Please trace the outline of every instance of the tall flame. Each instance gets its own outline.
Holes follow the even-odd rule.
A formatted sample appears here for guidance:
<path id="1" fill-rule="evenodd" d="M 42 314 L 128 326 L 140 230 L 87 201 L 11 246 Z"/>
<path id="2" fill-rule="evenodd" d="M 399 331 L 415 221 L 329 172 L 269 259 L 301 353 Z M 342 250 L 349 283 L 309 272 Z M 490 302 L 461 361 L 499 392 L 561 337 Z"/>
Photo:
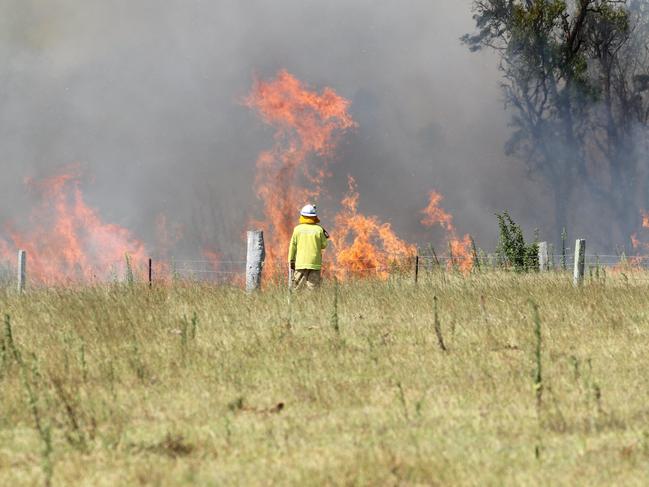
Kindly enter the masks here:
<path id="1" fill-rule="evenodd" d="M 457 266 L 462 272 L 467 273 L 471 271 L 473 267 L 474 261 L 471 238 L 468 234 L 459 238 L 455 227 L 453 224 L 453 217 L 442 208 L 440 206 L 444 196 L 432 190 L 429 195 L 429 204 L 420 212 L 425 216 L 420 220 L 424 226 L 431 227 L 439 224 L 445 230 L 451 256 L 449 262 L 449 266 Z"/>
<path id="2" fill-rule="evenodd" d="M 319 197 L 323 191 L 323 183 L 331 175 L 328 168 L 342 135 L 356 126 L 348 111 L 350 102 L 328 87 L 320 93 L 312 91 L 288 72 L 280 71 L 275 79 L 255 82 L 253 89 L 245 101 L 247 106 L 256 110 L 264 121 L 275 128 L 275 146 L 258 157 L 255 187 L 257 194 L 264 204 L 264 220 L 253 222 L 267 232 L 267 267 L 271 268 L 284 255 L 294 227 L 299 207 Z M 332 232 L 333 266 L 340 277 L 348 275 L 376 275 L 387 278 L 388 265 L 400 258 L 413 256 L 417 248 L 397 238 L 389 223 L 381 223 L 376 216 L 365 216 L 358 212 L 358 194 L 354 180 L 349 177 L 349 192 L 342 202 L 342 210 L 335 218 L 335 227 Z"/>
<path id="3" fill-rule="evenodd" d="M 128 230 L 120 226 L 102 222 L 96 210 L 86 204 L 80 188 L 79 175 L 70 170 L 42 181 L 27 180 L 28 186 L 37 191 L 41 202 L 32 213 L 29 220 L 31 229 L 23 233 L 10 225 L 5 226 L 10 241 L 0 241 L 0 260 L 13 260 L 18 249 L 26 250 L 29 258 L 28 268 L 31 281 L 39 283 L 61 283 L 75 281 L 91 281 L 108 279 L 124 266 L 126 254 L 130 256 L 133 263 L 142 263 L 147 258 L 143 243 L 134 238 Z"/>
<path id="4" fill-rule="evenodd" d="M 325 180 L 330 176 L 328 164 L 334 155 L 341 135 L 356 126 L 348 112 L 350 102 L 327 87 L 320 93 L 314 92 L 286 71 L 281 71 L 271 81 L 256 81 L 252 91 L 245 100 L 245 104 L 258 112 L 263 121 L 275 128 L 275 145 L 271 150 L 263 152 L 257 160 L 256 191 L 264 206 L 264 219 L 253 222 L 267 232 L 267 266 L 272 267 L 284 254 L 294 226 L 298 209 L 302 205 L 319 197 Z M 358 212 L 359 195 L 353 178 L 349 177 L 349 190 L 341 203 L 342 209 L 336 216 L 331 238 L 334 254 L 332 265 L 340 278 L 349 275 L 374 275 L 385 278 L 390 267 L 415 255 L 416 247 L 399 238 L 388 223 L 383 223 L 375 216 L 367 216 Z M 473 265 L 470 236 L 458 238 L 450 215 L 440 208 L 441 195 L 431 192 L 431 202 L 424 212 L 423 224 L 429 226 L 439 224 L 446 230 L 454 262 L 467 273 Z"/>
<path id="5" fill-rule="evenodd" d="M 298 210 L 303 205 L 314 200 L 320 195 L 322 183 L 329 174 L 327 166 L 334 154 L 340 135 L 356 126 L 348 112 L 350 102 L 337 94 L 331 88 L 326 88 L 320 93 L 311 90 L 285 70 L 279 72 L 276 78 L 269 81 L 256 81 L 251 92 L 245 100 L 247 106 L 257 111 L 264 122 L 275 128 L 275 145 L 271 150 L 261 153 L 257 161 L 257 171 L 255 185 L 256 193 L 263 203 L 264 219 L 253 222 L 265 231 L 267 248 L 267 266 L 273 265 L 284 253 L 291 236 Z"/>
<path id="6" fill-rule="evenodd" d="M 358 213 L 358 205 L 359 195 L 355 181 L 352 177 L 348 176 L 349 191 L 342 201 L 343 210 L 335 217 L 335 230 L 332 236 L 332 240 L 336 253 L 335 269 L 338 277 L 344 277 L 350 274 L 361 277 L 375 275 L 382 278 L 387 278 L 390 265 L 416 254 L 416 247 L 398 238 L 392 229 L 390 223 L 381 223 L 376 216 L 368 216 Z"/>
<path id="7" fill-rule="evenodd" d="M 263 217 L 253 222 L 266 231 L 267 269 L 283 260 L 300 206 L 320 197 L 326 180 L 330 177 L 329 164 L 334 156 L 341 136 L 356 126 L 349 113 L 350 102 L 330 88 L 325 88 L 318 94 L 286 71 L 280 71 L 273 80 L 256 81 L 244 104 L 256 111 L 264 122 L 275 129 L 273 149 L 262 152 L 257 161 L 255 189 L 263 204 Z M 29 255 L 30 280 L 40 283 L 106 280 L 124 267 L 125 255 L 129 255 L 135 264 L 144 263 L 147 256 L 144 245 L 125 228 L 102 221 L 97 211 L 86 204 L 80 188 L 80 174 L 68 170 L 40 182 L 28 181 L 28 185 L 40 195 L 40 205 L 32 212 L 29 231 L 22 232 L 8 224 L 5 229 L 10 238 L 0 241 L 0 262 L 13 260 L 18 249 L 25 249 Z M 333 255 L 331 266 L 338 276 L 375 276 L 386 278 L 392 267 L 413 257 L 417 247 L 397 237 L 389 223 L 382 222 L 378 217 L 364 215 L 358 211 L 360 197 L 354 179 L 348 176 L 348 192 L 341 202 L 342 209 L 335 217 L 331 238 Z M 454 263 L 467 273 L 473 265 L 470 236 L 458 237 L 451 215 L 439 207 L 443 196 L 431 191 L 429 205 L 423 211 L 422 225 L 429 226 L 439 225 L 445 230 Z M 164 257 L 182 236 L 182 227 L 170 227 L 162 215 L 157 221 L 160 257 Z M 220 271 L 222 254 L 206 247 L 203 253 L 213 271 Z M 164 265 L 155 271 L 159 276 L 169 272 Z M 649 227 L 649 214 L 644 220 Z"/>

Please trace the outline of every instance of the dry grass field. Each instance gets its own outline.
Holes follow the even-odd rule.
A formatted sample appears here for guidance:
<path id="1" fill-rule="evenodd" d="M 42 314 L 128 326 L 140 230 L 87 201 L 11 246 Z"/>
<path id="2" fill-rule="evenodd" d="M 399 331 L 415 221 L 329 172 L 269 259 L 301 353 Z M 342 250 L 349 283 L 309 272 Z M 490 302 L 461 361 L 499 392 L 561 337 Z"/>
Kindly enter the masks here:
<path id="1" fill-rule="evenodd" d="M 23 296 L 0 290 L 0 313 L 4 318 L 0 364 L 0 485 L 421 485 L 647 485 L 649 481 L 649 274 L 638 273 L 588 280 L 582 289 L 574 289 L 567 274 L 525 275 L 496 272 L 469 276 L 437 273 L 422 276 L 417 287 L 407 278 L 341 284 L 337 300 L 331 282 L 318 293 L 293 295 L 290 311 L 285 289 L 276 288 L 249 297 L 239 289 L 192 284 L 155 288 L 109 287 L 32 291 Z M 532 302 L 537 303 L 539 320 L 535 322 Z M 537 358 L 539 324 L 541 352 Z"/>

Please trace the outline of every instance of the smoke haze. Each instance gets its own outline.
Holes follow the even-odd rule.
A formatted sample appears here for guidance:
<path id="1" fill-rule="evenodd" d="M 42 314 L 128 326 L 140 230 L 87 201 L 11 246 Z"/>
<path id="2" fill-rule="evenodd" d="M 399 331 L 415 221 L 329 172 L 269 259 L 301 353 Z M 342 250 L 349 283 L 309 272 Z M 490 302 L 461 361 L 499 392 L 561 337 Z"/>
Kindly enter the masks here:
<path id="1" fill-rule="evenodd" d="M 503 147 L 510 133 L 498 83 L 497 59 L 488 53 L 472 54 L 457 39 L 473 29 L 469 0 L 419 0 L 382 2 L 365 0 L 192 1 L 177 0 L 0 0 L 0 163 L 3 169 L 0 184 L 0 222 L 24 216 L 36 197 L 22 185 L 26 177 L 47 177 L 70 163 L 83 168 L 86 199 L 107 220 L 125 226 L 147 242 L 155 242 L 157 216 L 164 213 L 171 225 L 182 225 L 185 235 L 176 252 L 191 256 L 207 245 L 232 254 L 238 251 L 247 220 L 261 215 L 253 189 L 255 162 L 259 152 L 272 146 L 272 131 L 241 103 L 256 77 L 265 78 L 284 68 L 315 89 L 329 86 L 351 101 L 351 113 L 359 127 L 343 141 L 327 188 L 331 198 L 319 203 L 323 209 L 337 204 L 351 173 L 358 183 L 361 210 L 391 222 L 400 236 L 423 245 L 443 235 L 418 224 L 430 189 L 436 189 L 446 196 L 442 205 L 453 214 L 459 231 L 474 234 L 479 246 L 493 250 L 498 235 L 493 212 L 508 209 L 527 230 L 552 224 L 545 195 L 537 182 L 530 180 L 521 163 L 504 156 Z"/>

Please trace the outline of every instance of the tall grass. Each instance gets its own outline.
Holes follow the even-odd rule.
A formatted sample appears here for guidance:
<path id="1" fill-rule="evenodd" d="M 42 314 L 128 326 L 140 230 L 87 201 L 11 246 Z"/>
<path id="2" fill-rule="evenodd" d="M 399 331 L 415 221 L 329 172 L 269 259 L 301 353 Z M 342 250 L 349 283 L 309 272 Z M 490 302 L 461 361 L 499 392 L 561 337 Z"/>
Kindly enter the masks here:
<path id="1" fill-rule="evenodd" d="M 11 289 L 0 290 L 0 316 L 9 315 L 0 344 L 0 485 L 267 485 L 271 484 L 604 485 L 641 485 L 649 481 L 649 420 L 646 352 L 649 341 L 649 274 L 639 273 L 589 280 L 577 291 L 567 274 L 521 275 L 496 272 L 467 276 L 437 270 L 422 273 L 416 287 L 410 275 L 385 281 L 326 282 L 321 292 L 292 293 L 289 312 L 285 285 L 251 295 L 232 287 L 182 283 L 150 289 L 141 284 L 34 290 L 20 297 Z M 538 306 L 538 316 L 529 306 L 530 299 Z"/>

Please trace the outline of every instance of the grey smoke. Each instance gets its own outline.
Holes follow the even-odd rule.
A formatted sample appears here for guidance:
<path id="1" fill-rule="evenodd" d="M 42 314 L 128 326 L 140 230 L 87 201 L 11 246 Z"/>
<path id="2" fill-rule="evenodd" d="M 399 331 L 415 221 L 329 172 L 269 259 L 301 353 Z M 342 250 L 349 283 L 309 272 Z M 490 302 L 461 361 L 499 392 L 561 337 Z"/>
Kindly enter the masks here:
<path id="1" fill-rule="evenodd" d="M 0 221 L 22 216 L 35 198 L 21 185 L 25 176 L 43 177 L 70 163 L 80 163 L 86 176 L 83 186 L 90 204 L 107 220 L 124 225 L 149 242 L 155 241 L 155 216 L 160 213 L 185 227 L 185 239 L 174 252 L 194 256 L 202 245 L 211 244 L 232 255 L 244 248 L 242 234 L 247 218 L 261 216 L 252 187 L 257 153 L 272 145 L 272 130 L 239 102 L 251 87 L 254 76 L 271 77 L 282 67 L 314 87 L 329 86 L 352 101 L 352 113 L 360 127 L 343 141 L 328 189 L 332 197 L 322 204 L 333 205 L 345 190 L 347 173 L 356 177 L 361 194 L 361 210 L 390 221 L 401 236 L 420 243 L 440 240 L 442 232 L 420 229 L 418 210 L 426 205 L 428 190 L 435 189 L 445 194 L 444 207 L 453 214 L 459 231 L 472 233 L 481 247 L 494 248 L 497 239 L 494 212 L 506 209 L 529 230 L 552 224 L 544 194 L 538 183 L 529 179 L 520 163 L 505 156 L 502 148 L 510 132 L 500 94 L 496 59 L 487 53 L 471 54 L 457 39 L 473 29 L 469 0 L 350 1 L 266 0 L 0 0 Z"/>

